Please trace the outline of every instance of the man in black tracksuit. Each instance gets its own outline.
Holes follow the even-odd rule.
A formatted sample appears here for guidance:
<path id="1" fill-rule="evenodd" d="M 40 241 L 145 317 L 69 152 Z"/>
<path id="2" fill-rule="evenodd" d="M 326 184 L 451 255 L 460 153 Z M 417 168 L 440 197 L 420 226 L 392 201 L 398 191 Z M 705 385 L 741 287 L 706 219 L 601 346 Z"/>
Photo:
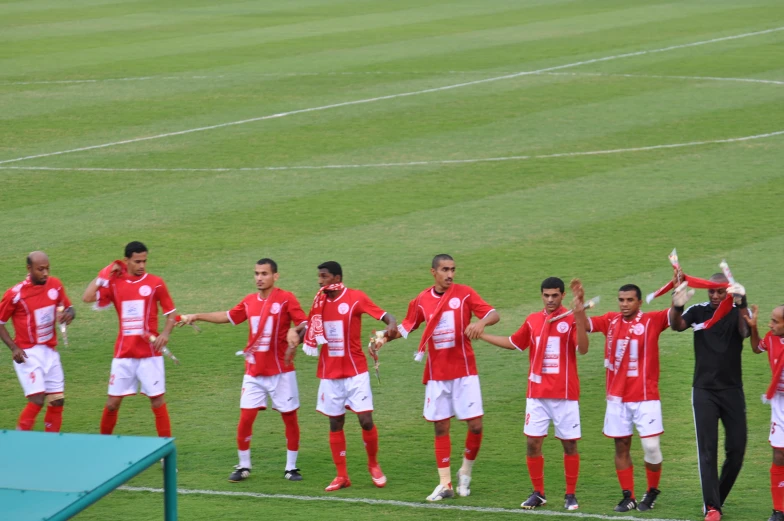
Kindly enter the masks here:
<path id="1" fill-rule="evenodd" d="M 695 367 L 692 394 L 692 400 L 697 441 L 699 469 L 706 517 L 706 521 L 717 521 L 721 519 L 721 509 L 742 467 L 747 438 L 746 410 L 741 371 L 741 356 L 744 338 L 750 335 L 748 326 L 740 313 L 747 313 L 745 296 L 734 292 L 739 287 L 741 293 L 746 293 L 742 286 L 737 285 L 730 289 L 735 296 L 735 306 L 728 314 L 707 330 L 694 331 Z M 671 327 L 677 332 L 709 320 L 727 293 L 727 289 L 709 289 L 710 301 L 690 306 L 684 314 L 683 307 L 674 307 L 671 316 Z M 725 459 L 719 476 L 717 468 L 718 450 L 718 423 L 720 419 L 725 429 Z M 724 274 L 716 274 L 709 279 L 714 282 L 728 282 Z"/>

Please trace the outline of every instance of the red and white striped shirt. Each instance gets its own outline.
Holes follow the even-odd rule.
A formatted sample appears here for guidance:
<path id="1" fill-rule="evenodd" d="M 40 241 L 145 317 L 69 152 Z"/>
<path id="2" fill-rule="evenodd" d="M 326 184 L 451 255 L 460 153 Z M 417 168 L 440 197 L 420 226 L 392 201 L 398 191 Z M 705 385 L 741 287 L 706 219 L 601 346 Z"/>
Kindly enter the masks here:
<path id="1" fill-rule="evenodd" d="M 253 341 L 257 336 L 261 317 L 265 307 L 271 306 L 261 334 L 256 341 L 258 345 L 254 353 L 255 363 L 246 363 L 246 374 L 253 376 L 273 376 L 278 374 L 295 370 L 294 365 L 284 365 L 285 353 L 288 346 L 287 339 L 287 333 L 292 322 L 297 325 L 307 322 L 307 317 L 293 293 L 278 289 L 271 294 L 269 298 L 262 298 L 259 293 L 249 294 L 238 304 L 226 313 L 231 324 L 236 325 L 248 320 L 249 326 L 248 342 L 246 348 L 250 348 Z"/>
<path id="2" fill-rule="evenodd" d="M 163 280 L 153 274 L 145 274 L 139 277 L 126 276 L 109 279 L 106 287 L 99 288 L 96 308 L 103 309 L 113 304 L 118 315 L 119 329 L 115 345 L 114 358 L 144 358 L 162 355 L 157 353 L 149 340 L 150 335 L 158 336 L 158 308 L 159 304 L 165 317 L 175 311 L 174 303 Z"/>
<path id="3" fill-rule="evenodd" d="M 478 375 L 475 356 L 470 339 L 463 334 L 471 319 L 472 314 L 481 320 L 495 309 L 484 301 L 475 290 L 468 286 L 455 284 L 453 295 L 442 311 L 440 320 L 427 344 L 427 359 L 422 383 L 432 380 L 451 380 L 471 375 Z M 410 302 L 407 314 L 403 322 L 399 325 L 398 329 L 402 336 L 407 338 L 408 334 L 432 318 L 442 297 L 431 287 L 424 291 L 415 299 Z"/>
<path id="4" fill-rule="evenodd" d="M 12 319 L 15 335 L 14 342 L 20 349 L 28 349 L 36 345 L 45 345 L 53 349 L 57 346 L 56 323 L 56 310 L 57 306 L 71 307 L 71 303 L 60 280 L 50 276 L 45 284 L 39 285 L 33 284 L 28 278 L 6 291 L 0 303 L 0 324 L 5 324 Z"/>

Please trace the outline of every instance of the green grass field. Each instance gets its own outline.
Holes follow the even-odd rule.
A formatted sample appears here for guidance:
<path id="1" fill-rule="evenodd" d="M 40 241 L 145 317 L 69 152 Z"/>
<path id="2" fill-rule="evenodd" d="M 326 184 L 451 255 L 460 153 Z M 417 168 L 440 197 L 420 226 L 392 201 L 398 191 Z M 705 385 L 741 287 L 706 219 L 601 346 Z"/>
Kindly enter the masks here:
<path id="1" fill-rule="evenodd" d="M 471 285 L 502 313 L 493 333 L 511 334 L 526 314 L 539 308 L 539 282 L 547 276 L 582 277 L 588 294 L 604 297 L 597 313 L 613 309 L 616 289 L 630 281 L 651 292 L 670 276 L 666 255 L 676 246 L 687 272 L 708 277 L 724 257 L 765 315 L 783 299 L 778 286 L 784 249 L 780 216 L 784 157 L 784 3 L 779 1 L 463 0 L 292 0 L 286 1 L 0 0 L 0 289 L 22 280 L 26 253 L 43 248 L 75 301 L 98 269 L 119 256 L 126 241 L 141 240 L 150 247 L 149 271 L 165 278 L 180 312 L 225 310 L 254 290 L 252 271 L 255 260 L 268 255 L 280 264 L 280 284 L 308 304 L 317 288 L 316 265 L 331 258 L 343 264 L 347 285 L 361 289 L 400 319 L 410 299 L 430 283 L 429 263 L 434 253 L 451 252 L 459 267 L 457 281 Z M 182 488 L 320 497 L 333 475 L 325 418 L 315 412 L 315 359 L 298 356 L 302 437 L 299 463 L 306 480 L 294 484 L 281 479 L 286 452 L 282 421 L 272 410 L 259 415 L 253 437 L 253 477 L 237 485 L 225 481 L 236 460 L 235 432 L 243 365 L 233 354 L 246 341 L 246 328 L 205 325 L 202 335 L 178 329 L 169 344 L 183 365 L 167 365 L 168 401 L 179 453 L 179 484 Z M 482 512 L 275 498 L 182 495 L 179 503 L 182 520 L 271 518 L 288 519 L 516 519 L 530 490 L 522 432 L 528 356 L 476 343 L 485 407 L 485 440 L 475 469 L 471 496 L 448 504 L 508 509 Z M 420 333 L 382 352 L 382 385 L 373 384 L 386 488 L 376 490 L 368 477 L 358 424 L 347 418 L 348 462 L 354 486 L 331 497 L 396 500 L 421 504 L 436 484 L 432 427 L 422 419 L 421 365 L 412 361 Z M 702 519 L 690 395 L 693 360 L 691 334 L 662 334 L 663 490 L 653 516 L 635 513 L 636 518 Z M 116 327 L 115 313 L 96 314 L 79 301 L 68 348 L 61 348 L 67 384 L 63 431 L 98 433 Z M 613 443 L 601 435 L 604 410 L 603 336 L 592 336 L 591 352 L 581 359 L 582 469 L 577 493 L 582 514 L 609 515 L 621 496 L 613 465 Z M 758 399 L 770 380 L 767 359 L 747 351 L 743 358 L 750 438 L 744 469 L 725 507 L 726 521 L 765 519 L 770 515 L 768 409 Z M 117 491 L 76 518 L 146 520 L 162 518 L 162 494 Z M 0 428 L 12 429 L 25 402 L 5 347 L 0 350 Z M 560 444 L 552 438 L 545 442 L 547 512 L 561 513 L 564 484 Z M 127 398 L 116 429 L 117 434 L 155 435 L 147 399 Z M 161 487 L 161 470 L 155 467 L 129 483 L 138 487 Z M 633 444 L 638 498 L 646 483 L 638 440 Z M 455 422 L 452 435 L 456 463 L 466 428 Z M 643 309 L 666 307 L 665 298 Z"/>

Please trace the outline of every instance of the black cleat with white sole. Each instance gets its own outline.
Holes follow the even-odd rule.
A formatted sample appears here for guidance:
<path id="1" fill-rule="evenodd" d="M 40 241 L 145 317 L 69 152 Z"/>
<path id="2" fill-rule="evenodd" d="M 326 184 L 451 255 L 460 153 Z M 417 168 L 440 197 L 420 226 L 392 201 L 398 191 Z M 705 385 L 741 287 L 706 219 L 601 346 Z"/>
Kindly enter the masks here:
<path id="1" fill-rule="evenodd" d="M 296 469 L 286 470 L 284 473 L 284 478 L 290 481 L 302 481 L 302 477 L 300 473 L 300 469 L 294 468 Z"/>
<path id="2" fill-rule="evenodd" d="M 521 508 L 531 510 L 544 505 L 548 502 L 545 497 L 541 492 L 535 491 L 521 504 Z"/>
<path id="3" fill-rule="evenodd" d="M 637 508 L 637 504 L 636 500 L 632 496 L 632 492 L 628 490 L 623 490 L 623 498 L 614 509 L 614 511 L 619 512 L 627 512 L 633 510 Z"/>
<path id="4" fill-rule="evenodd" d="M 647 511 L 653 509 L 657 498 L 661 491 L 655 488 L 650 488 L 645 494 L 642 499 L 637 506 L 637 510 L 642 511 Z"/>
<path id="5" fill-rule="evenodd" d="M 579 509 L 578 503 L 574 494 L 566 494 L 564 498 L 565 502 L 564 503 L 564 508 L 571 511 Z"/>
<path id="6" fill-rule="evenodd" d="M 248 468 L 240 467 L 240 465 L 236 465 L 234 471 L 229 475 L 228 481 L 233 483 L 240 482 L 246 479 L 250 476 L 251 470 Z"/>

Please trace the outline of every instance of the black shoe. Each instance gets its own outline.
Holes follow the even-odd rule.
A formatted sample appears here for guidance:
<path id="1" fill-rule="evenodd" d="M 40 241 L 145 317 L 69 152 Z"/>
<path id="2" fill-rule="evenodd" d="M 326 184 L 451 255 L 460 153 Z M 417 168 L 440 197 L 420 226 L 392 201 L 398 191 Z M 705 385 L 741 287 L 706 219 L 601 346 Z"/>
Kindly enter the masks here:
<path id="1" fill-rule="evenodd" d="M 578 503 L 574 494 L 566 494 L 564 500 L 565 498 L 564 508 L 571 511 L 573 510 L 577 510 L 579 507 Z"/>
<path id="2" fill-rule="evenodd" d="M 531 510 L 544 505 L 548 502 L 545 497 L 541 492 L 535 491 L 529 496 L 529 498 L 521 504 L 521 508 Z"/>
<path id="3" fill-rule="evenodd" d="M 300 481 L 303 479 L 300 473 L 299 469 L 296 468 L 294 469 L 284 471 L 284 478 L 291 481 Z"/>
<path id="4" fill-rule="evenodd" d="M 637 505 L 636 500 L 632 496 L 632 492 L 628 490 L 623 490 L 623 499 L 619 503 L 614 509 L 614 511 L 619 512 L 627 512 L 636 509 Z"/>
<path id="5" fill-rule="evenodd" d="M 784 521 L 784 513 L 780 511 L 776 510 L 773 510 L 772 514 L 769 519 L 768 521 Z"/>
<path id="6" fill-rule="evenodd" d="M 251 470 L 247 468 L 240 467 L 240 465 L 236 465 L 234 471 L 229 475 L 228 481 L 234 483 L 242 481 L 248 478 L 250 475 Z"/>
<path id="7" fill-rule="evenodd" d="M 650 488 L 644 495 L 642 499 L 639 503 L 637 507 L 638 511 L 647 511 L 653 509 L 657 498 L 657 496 L 662 492 L 658 489 L 654 488 Z"/>

